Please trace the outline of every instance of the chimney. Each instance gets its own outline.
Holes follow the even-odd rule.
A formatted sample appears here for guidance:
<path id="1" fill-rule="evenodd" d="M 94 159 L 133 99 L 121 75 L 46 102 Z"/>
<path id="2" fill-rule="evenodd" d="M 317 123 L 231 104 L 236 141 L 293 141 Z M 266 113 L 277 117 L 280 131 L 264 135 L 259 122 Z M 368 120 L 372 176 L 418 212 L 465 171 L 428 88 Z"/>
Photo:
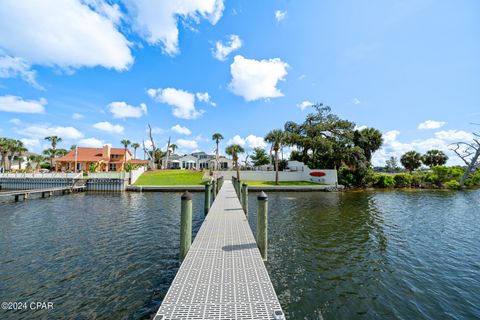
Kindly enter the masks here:
<path id="1" fill-rule="evenodd" d="M 111 149 L 110 145 L 104 145 L 102 149 L 102 158 L 109 159 L 110 159 L 111 153 Z"/>

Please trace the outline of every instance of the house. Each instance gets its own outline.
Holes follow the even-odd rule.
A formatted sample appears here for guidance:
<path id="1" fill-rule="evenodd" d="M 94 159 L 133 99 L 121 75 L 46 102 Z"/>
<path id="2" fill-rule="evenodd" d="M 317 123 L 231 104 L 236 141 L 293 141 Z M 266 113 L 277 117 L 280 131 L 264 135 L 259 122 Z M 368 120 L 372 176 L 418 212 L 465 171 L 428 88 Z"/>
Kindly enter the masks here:
<path id="1" fill-rule="evenodd" d="M 26 169 L 30 164 L 30 167 L 35 167 L 35 164 L 30 161 L 29 162 L 29 157 L 37 154 L 29 152 L 23 152 L 20 157 L 16 152 L 12 155 L 7 155 L 4 163 L 1 153 L 0 156 L 0 172 L 2 172 L 6 170 L 15 170 Z M 5 168 L 2 167 L 5 162 Z"/>
<path id="2" fill-rule="evenodd" d="M 87 148 L 79 147 L 75 150 L 71 151 L 64 156 L 54 159 L 55 171 L 88 171 L 91 165 L 96 166 L 96 172 L 123 171 L 125 162 L 138 165 L 147 165 L 149 160 L 133 160 L 130 150 L 122 148 L 113 148 L 108 145 L 106 145 L 101 148 Z"/>
<path id="3" fill-rule="evenodd" d="M 168 159 L 168 163 L 166 163 L 168 157 L 163 157 L 161 160 L 164 168 L 171 169 L 183 169 L 200 170 L 204 170 L 215 169 L 216 163 L 216 156 L 202 152 L 195 152 L 188 155 L 178 155 L 174 154 L 169 156 Z M 232 168 L 233 164 L 232 160 L 227 158 L 223 156 L 220 156 L 219 159 L 220 170 L 227 170 Z"/>

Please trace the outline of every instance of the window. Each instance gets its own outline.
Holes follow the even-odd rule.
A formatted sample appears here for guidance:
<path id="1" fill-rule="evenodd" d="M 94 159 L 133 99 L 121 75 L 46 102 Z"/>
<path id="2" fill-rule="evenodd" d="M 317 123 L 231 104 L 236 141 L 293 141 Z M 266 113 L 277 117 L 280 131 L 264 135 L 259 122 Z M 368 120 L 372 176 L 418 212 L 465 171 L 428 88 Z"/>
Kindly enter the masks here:
<path id="1" fill-rule="evenodd" d="M 112 154 L 111 157 L 113 159 L 119 159 L 120 157 L 120 155 L 118 154 Z"/>
<path id="2" fill-rule="evenodd" d="M 115 163 L 110 163 L 109 166 L 109 171 L 117 171 L 117 164 Z"/>

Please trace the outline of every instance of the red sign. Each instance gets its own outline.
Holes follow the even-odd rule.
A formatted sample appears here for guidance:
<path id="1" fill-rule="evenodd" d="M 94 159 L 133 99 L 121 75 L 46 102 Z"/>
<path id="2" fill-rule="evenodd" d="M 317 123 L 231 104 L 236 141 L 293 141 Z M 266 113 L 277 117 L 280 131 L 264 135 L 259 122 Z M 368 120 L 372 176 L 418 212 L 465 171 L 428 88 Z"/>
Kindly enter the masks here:
<path id="1" fill-rule="evenodd" d="M 322 177 L 326 175 L 326 173 L 322 172 L 312 172 L 311 171 L 310 176 L 317 177 Z"/>

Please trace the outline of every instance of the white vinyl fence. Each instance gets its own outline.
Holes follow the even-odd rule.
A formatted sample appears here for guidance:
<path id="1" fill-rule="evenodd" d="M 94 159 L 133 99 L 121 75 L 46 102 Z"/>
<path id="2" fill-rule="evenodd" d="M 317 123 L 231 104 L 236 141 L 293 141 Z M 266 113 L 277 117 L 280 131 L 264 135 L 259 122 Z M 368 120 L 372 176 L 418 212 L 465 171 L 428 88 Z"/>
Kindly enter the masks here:
<path id="1" fill-rule="evenodd" d="M 50 173 L 0 173 L 0 178 L 25 178 L 46 179 L 57 179 L 61 178 L 68 179 L 77 179 L 82 177 L 82 173 L 68 173 L 56 172 L 52 172 Z"/>

